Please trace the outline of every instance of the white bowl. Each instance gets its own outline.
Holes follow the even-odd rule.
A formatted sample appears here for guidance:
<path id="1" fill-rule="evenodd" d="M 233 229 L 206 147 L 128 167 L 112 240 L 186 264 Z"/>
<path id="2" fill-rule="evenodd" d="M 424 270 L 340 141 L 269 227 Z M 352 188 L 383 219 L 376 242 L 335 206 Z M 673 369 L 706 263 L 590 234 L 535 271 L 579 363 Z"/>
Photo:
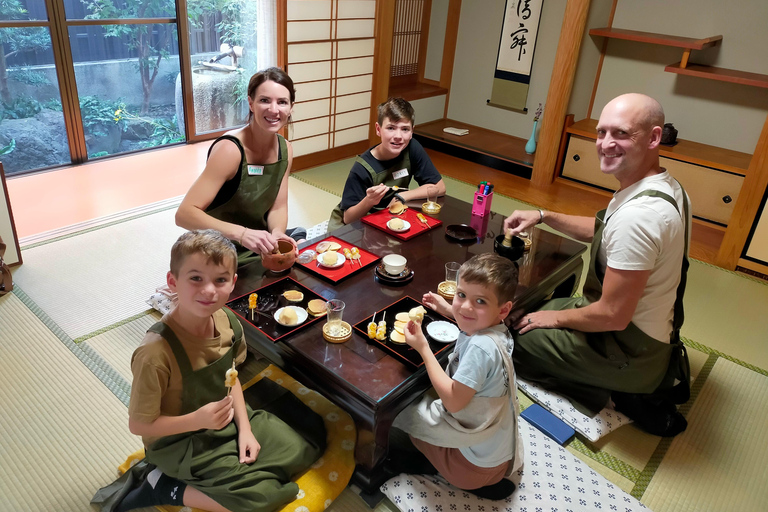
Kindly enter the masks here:
<path id="1" fill-rule="evenodd" d="M 400 255 L 396 254 L 390 254 L 385 256 L 382 260 L 386 272 L 391 275 L 397 275 L 401 273 L 405 269 L 407 262 L 406 258 Z"/>
<path id="2" fill-rule="evenodd" d="M 274 318 L 279 324 L 284 326 L 291 327 L 302 324 L 308 317 L 307 311 L 303 308 L 296 306 L 286 306 L 280 308 L 274 312 Z M 296 324 L 291 325 L 283 324 L 279 320 L 280 315 L 284 308 L 289 308 L 294 310 L 297 314 L 298 320 Z"/>

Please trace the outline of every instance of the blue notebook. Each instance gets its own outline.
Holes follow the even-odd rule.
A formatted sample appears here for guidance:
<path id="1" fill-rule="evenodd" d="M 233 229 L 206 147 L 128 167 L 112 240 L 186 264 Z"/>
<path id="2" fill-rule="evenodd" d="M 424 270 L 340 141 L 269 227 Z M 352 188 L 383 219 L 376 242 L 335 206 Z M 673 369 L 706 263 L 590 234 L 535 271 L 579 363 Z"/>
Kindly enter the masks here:
<path id="1" fill-rule="evenodd" d="M 539 405 L 534 403 L 522 412 L 521 416 L 552 439 L 562 445 L 575 435 L 575 430 L 563 421 Z"/>

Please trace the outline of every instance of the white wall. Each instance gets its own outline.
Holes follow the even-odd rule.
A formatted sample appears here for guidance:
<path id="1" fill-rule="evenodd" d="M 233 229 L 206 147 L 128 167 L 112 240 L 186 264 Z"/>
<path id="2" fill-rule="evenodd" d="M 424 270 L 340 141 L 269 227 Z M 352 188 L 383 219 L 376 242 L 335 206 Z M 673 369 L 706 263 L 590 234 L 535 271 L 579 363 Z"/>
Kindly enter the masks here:
<path id="1" fill-rule="evenodd" d="M 445 102 L 446 96 L 443 95 L 410 101 L 415 111 L 415 120 L 417 125 L 426 123 L 443 118 L 444 114 Z"/>
<path id="2" fill-rule="evenodd" d="M 448 13 L 449 0 L 433 0 L 431 9 L 424 77 L 432 80 L 439 81 L 441 73 L 444 43 Z"/>
<path id="3" fill-rule="evenodd" d="M 604 62 L 592 117 L 598 117 L 602 106 L 613 97 L 625 92 L 641 92 L 654 97 L 664 106 L 667 122 L 673 122 L 680 138 L 749 153 L 753 153 L 768 111 L 768 90 L 664 72 L 664 66 L 681 61 L 682 49 L 611 39 Z M 735 0 L 725 3 L 719 0 L 647 0 L 636 2 L 619 0 L 613 23 L 614 27 L 696 38 L 723 35 L 723 41 L 716 47 L 692 52 L 691 62 L 768 75 L 768 3 L 764 0 Z"/>
<path id="4" fill-rule="evenodd" d="M 561 0 L 546 0 L 543 5 L 533 64 L 527 104 L 530 111 L 526 114 L 488 106 L 485 101 L 490 98 L 505 4 L 505 0 L 464 0 L 462 3 L 448 112 L 448 118 L 527 139 L 530 135 L 533 115 L 539 103 L 545 104 L 566 3 Z"/>

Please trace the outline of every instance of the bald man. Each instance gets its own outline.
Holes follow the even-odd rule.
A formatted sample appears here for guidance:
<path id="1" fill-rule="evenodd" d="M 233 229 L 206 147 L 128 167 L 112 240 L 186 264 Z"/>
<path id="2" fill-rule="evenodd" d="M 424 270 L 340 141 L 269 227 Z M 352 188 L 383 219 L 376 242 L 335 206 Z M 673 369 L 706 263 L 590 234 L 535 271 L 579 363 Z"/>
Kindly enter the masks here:
<path id="1" fill-rule="evenodd" d="M 514 354 L 515 368 L 520 377 L 569 397 L 580 411 L 592 415 L 613 402 L 616 409 L 626 414 L 645 430 L 656 435 L 673 436 L 686 429 L 687 422 L 674 405 L 687 401 L 690 392 L 688 359 L 678 334 L 683 320 L 682 300 L 688 263 L 687 256 L 691 217 L 688 198 L 679 183 L 659 165 L 659 148 L 664 120 L 663 108 L 655 99 L 639 94 L 625 94 L 610 101 L 603 110 L 598 123 L 596 147 L 602 172 L 614 176 L 620 186 L 605 210 L 598 212 L 595 218 L 571 216 L 543 210 L 515 211 L 503 225 L 514 234 L 542 223 L 584 242 L 592 242 L 591 260 L 583 297 L 551 300 L 538 310 L 525 315 L 514 324 L 520 335 L 516 339 Z"/>

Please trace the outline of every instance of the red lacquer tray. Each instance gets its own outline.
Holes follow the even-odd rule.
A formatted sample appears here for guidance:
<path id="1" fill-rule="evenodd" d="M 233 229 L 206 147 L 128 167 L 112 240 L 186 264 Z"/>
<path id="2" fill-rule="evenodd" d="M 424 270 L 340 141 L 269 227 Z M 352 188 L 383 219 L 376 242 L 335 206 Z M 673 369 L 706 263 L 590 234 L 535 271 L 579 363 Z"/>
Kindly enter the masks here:
<path id="1" fill-rule="evenodd" d="M 417 214 L 422 212 L 413 208 L 408 207 L 405 212 L 399 215 L 392 214 L 386 209 L 362 217 L 361 221 L 383 231 L 390 235 L 405 241 L 430 230 L 442 224 L 442 221 L 422 213 L 429 226 L 428 227 L 418 219 Z M 399 218 L 409 223 L 411 228 L 406 231 L 402 232 L 394 231 L 388 228 L 386 224 L 391 218 Z"/>
<path id="2" fill-rule="evenodd" d="M 345 260 L 343 264 L 336 268 L 331 268 L 318 264 L 317 259 L 306 263 L 295 263 L 304 270 L 319 276 L 332 282 L 337 283 L 360 271 L 373 265 L 379 261 L 380 257 L 364 249 L 358 247 L 360 258 L 356 260 Z M 322 242 L 337 242 L 341 247 L 337 252 L 343 256 L 343 248 L 352 249 L 353 245 L 332 235 L 318 242 L 300 250 L 300 255 L 308 250 L 316 251 L 317 245 Z"/>

